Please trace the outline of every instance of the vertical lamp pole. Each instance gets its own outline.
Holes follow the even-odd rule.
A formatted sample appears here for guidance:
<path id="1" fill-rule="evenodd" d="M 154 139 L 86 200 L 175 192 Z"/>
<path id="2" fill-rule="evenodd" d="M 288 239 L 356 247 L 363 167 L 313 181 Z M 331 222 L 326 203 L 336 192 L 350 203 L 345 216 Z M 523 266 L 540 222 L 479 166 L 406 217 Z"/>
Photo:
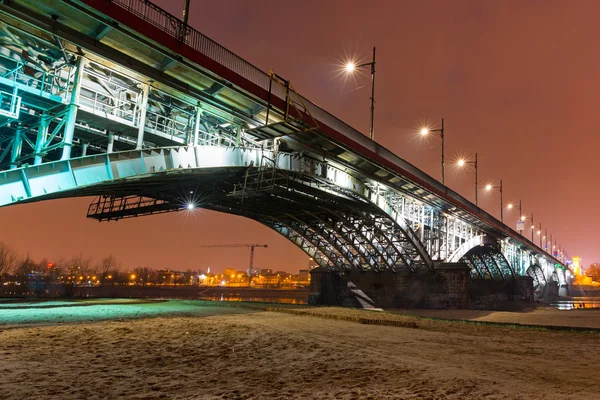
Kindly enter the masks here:
<path id="1" fill-rule="evenodd" d="M 370 67 L 372 85 L 371 96 L 370 101 L 371 99 L 370 125 L 369 136 L 372 141 L 374 137 L 374 111 L 375 105 L 374 94 L 375 76 L 375 72 L 376 58 L 375 60 L 376 52 L 376 48 L 374 45 L 373 50 L 373 60 L 370 62 L 361 64 L 357 64 L 351 61 L 346 63 L 345 70 L 348 73 L 353 73 L 357 68 Z"/>
<path id="2" fill-rule="evenodd" d="M 371 63 L 370 62 L 371 69 L 372 85 L 371 104 L 370 127 L 370 139 L 373 140 L 374 134 L 374 102 L 375 104 L 374 96 L 375 74 L 375 65 L 376 63 L 375 58 L 376 52 L 376 48 L 374 45 L 373 50 L 373 59 Z"/>
<path id="3" fill-rule="evenodd" d="M 490 191 L 493 189 L 498 189 L 500 192 L 500 200 L 501 222 L 503 222 L 503 183 L 501 179 L 500 181 L 500 185 L 498 186 L 494 186 L 490 184 L 486 185 L 485 189 L 489 192 Z"/>
<path id="4" fill-rule="evenodd" d="M 475 153 L 475 161 L 468 161 L 464 159 L 459 159 L 457 162 L 457 166 L 462 168 L 463 167 L 470 164 L 474 165 L 475 171 L 475 204 L 478 205 L 478 155 L 479 154 Z"/>
<path id="5" fill-rule="evenodd" d="M 522 213 L 522 202 L 520 199 L 519 204 L 519 220 L 523 222 L 525 221 L 525 219 Z M 520 230 L 520 233 L 523 237 L 523 230 Z"/>
<path id="6" fill-rule="evenodd" d="M 425 136 L 431 132 L 441 133 L 440 134 L 442 142 L 442 157 L 441 155 L 442 163 L 442 183 L 444 186 L 445 182 L 445 152 L 444 129 L 444 118 L 442 118 L 441 123 L 441 128 L 439 129 L 431 129 L 427 127 L 423 127 L 420 131 L 421 135 Z"/>
<path id="7" fill-rule="evenodd" d="M 500 182 L 500 199 L 501 217 L 501 222 L 503 222 L 503 184 L 501 179 Z"/>
<path id="8" fill-rule="evenodd" d="M 532 212 L 531 217 L 531 241 L 534 242 L 534 216 Z"/>

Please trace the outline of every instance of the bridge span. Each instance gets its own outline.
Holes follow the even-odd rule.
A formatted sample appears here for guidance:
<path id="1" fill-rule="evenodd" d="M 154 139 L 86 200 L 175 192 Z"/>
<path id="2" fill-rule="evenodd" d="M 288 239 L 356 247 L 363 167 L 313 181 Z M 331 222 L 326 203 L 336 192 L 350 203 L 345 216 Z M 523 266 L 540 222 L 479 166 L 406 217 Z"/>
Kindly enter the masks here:
<path id="1" fill-rule="evenodd" d="M 198 207 L 249 217 L 280 233 L 307 253 L 326 271 L 436 271 L 441 263 L 466 263 L 473 279 L 502 281 L 530 275 L 538 292 L 551 283 L 565 287 L 571 276 L 564 263 L 447 187 L 301 96 L 289 81 L 273 72 L 265 73 L 146 0 L 13 0 L 0 3 L 0 206 L 76 196 L 95 196 L 87 216 L 103 221 L 191 209 Z"/>

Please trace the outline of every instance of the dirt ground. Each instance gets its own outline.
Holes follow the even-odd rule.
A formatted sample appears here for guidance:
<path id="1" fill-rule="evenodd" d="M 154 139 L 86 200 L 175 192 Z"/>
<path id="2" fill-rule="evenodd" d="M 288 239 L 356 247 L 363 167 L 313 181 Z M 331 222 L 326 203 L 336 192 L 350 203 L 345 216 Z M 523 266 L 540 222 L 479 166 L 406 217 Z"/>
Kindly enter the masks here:
<path id="1" fill-rule="evenodd" d="M 342 399 L 600 399 L 600 392 L 596 388 L 600 347 L 600 333 L 558 332 L 535 329 L 475 325 L 457 322 L 446 322 L 385 313 L 329 308 L 294 308 L 294 314 L 233 307 L 201 306 L 195 313 L 143 315 L 139 318 L 102 321 L 97 320 L 55 323 L 46 319 L 43 324 L 0 325 L 0 399 Z M 413 327 L 374 325 L 330 318 L 360 319 L 364 322 L 375 320 Z M 306 312 L 330 317 L 299 315 Z"/>

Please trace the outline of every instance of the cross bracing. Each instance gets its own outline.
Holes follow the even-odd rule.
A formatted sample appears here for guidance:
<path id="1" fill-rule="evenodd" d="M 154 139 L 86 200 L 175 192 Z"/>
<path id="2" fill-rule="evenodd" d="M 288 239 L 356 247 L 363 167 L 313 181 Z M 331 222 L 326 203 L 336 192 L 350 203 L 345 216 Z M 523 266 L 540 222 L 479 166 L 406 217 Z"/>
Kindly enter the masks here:
<path id="1" fill-rule="evenodd" d="M 110 196 L 105 216 L 141 215 L 185 209 L 183 187 L 214 201 L 205 207 L 244 215 L 270 226 L 330 267 L 384 269 L 434 267 L 436 261 L 448 261 L 475 238 L 485 236 L 496 242 L 513 270 L 523 275 L 532 258 L 549 267 L 557 261 L 474 205 L 296 93 L 288 80 L 264 73 L 145 0 L 81 1 L 18 0 L 0 4 L 0 55 L 6 59 L 0 109 L 0 205 L 68 196 Z M 292 219 L 281 211 L 310 203 L 328 210 L 303 210 Z M 508 275 L 502 261 L 487 255 L 484 261 L 498 266 L 490 272 L 497 277 Z M 216 177 L 227 178 L 228 186 L 216 192 Z M 144 27 L 145 35 L 135 31 Z M 179 193 L 175 198 L 164 193 Z"/>

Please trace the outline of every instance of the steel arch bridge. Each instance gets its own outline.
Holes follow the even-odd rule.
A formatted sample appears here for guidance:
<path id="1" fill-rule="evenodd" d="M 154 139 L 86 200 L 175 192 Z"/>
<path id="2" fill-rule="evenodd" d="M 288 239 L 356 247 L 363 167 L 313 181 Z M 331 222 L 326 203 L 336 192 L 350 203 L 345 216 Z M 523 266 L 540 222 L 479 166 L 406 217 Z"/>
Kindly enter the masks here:
<path id="1" fill-rule="evenodd" d="M 0 3 L 0 206 L 75 196 L 95 196 L 87 216 L 103 221 L 184 210 L 193 206 L 249 217 L 280 233 L 316 260 L 324 268 L 339 270 L 435 270 L 437 263 L 462 261 L 470 266 L 475 279 L 509 279 L 517 275 L 531 275 L 539 286 L 553 279 L 566 282 L 569 276 L 565 264 L 479 208 L 298 94 L 291 83 L 272 71 L 268 75 L 146 0 L 14 0 Z"/>

